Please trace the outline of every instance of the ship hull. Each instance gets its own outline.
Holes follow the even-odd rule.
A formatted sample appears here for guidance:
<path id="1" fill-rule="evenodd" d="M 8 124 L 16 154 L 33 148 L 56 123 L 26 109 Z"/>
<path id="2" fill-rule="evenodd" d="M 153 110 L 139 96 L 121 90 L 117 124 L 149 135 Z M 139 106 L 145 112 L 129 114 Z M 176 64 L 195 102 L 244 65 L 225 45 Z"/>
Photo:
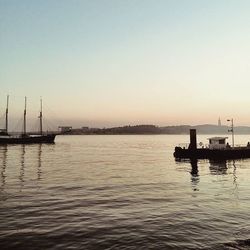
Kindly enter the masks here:
<path id="1" fill-rule="evenodd" d="M 204 148 L 190 149 L 186 149 L 179 147 L 175 147 L 174 157 L 178 159 L 213 159 L 217 160 L 232 159 L 237 159 L 250 158 L 250 147 L 237 147 L 225 149 L 214 149 Z"/>
<path id="2" fill-rule="evenodd" d="M 36 144 L 43 143 L 54 143 L 55 137 L 57 135 L 53 134 L 49 134 L 47 135 L 34 136 L 16 137 L 11 136 L 5 137 L 0 137 L 0 144 L 33 144 L 38 143 Z"/>

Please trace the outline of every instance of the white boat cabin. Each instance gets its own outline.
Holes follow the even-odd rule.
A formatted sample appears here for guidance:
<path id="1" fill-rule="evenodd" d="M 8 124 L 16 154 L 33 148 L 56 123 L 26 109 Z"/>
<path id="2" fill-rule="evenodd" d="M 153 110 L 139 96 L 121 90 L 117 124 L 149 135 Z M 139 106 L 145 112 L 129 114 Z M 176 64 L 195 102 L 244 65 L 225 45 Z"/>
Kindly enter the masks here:
<path id="1" fill-rule="evenodd" d="M 209 149 L 224 149 L 230 145 L 226 144 L 226 139 L 229 137 L 211 137 L 213 138 L 208 138 L 209 142 Z"/>

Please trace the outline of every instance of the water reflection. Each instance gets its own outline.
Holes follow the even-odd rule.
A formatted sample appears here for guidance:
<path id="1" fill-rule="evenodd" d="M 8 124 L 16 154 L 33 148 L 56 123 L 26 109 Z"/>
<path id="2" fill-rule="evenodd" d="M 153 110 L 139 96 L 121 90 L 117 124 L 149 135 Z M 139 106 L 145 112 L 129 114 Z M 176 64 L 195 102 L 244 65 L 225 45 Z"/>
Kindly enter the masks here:
<path id="1" fill-rule="evenodd" d="M 227 173 L 228 168 L 227 165 L 227 161 L 225 160 L 209 160 L 209 167 L 211 175 L 226 175 Z"/>
<path id="2" fill-rule="evenodd" d="M 191 179 L 191 183 L 193 191 L 199 191 L 198 185 L 200 181 L 202 178 L 202 173 L 200 176 L 199 171 L 199 166 L 201 166 L 206 165 L 209 169 L 210 176 L 211 175 L 218 175 L 216 176 L 225 175 L 233 176 L 233 185 L 234 189 L 233 193 L 237 195 L 238 191 L 237 175 L 236 172 L 237 169 L 235 160 L 204 160 L 206 161 L 196 159 L 184 160 L 176 159 L 177 162 L 181 162 L 186 165 L 186 164 L 191 165 L 191 171 L 190 169 Z"/>
<path id="3" fill-rule="evenodd" d="M 20 169 L 20 173 L 19 177 L 21 184 L 22 188 L 23 187 L 25 180 L 25 173 L 26 159 L 25 154 L 26 156 L 26 147 L 30 147 L 30 145 L 21 145 L 21 157 L 20 162 L 21 164 Z M 39 148 L 37 148 L 37 180 L 41 180 L 42 170 L 42 159 L 41 161 L 42 155 L 42 144 L 35 145 Z"/>
<path id="4" fill-rule="evenodd" d="M 18 167 L 16 171 L 20 185 L 20 189 L 22 189 L 24 185 L 25 181 L 25 170 L 27 166 L 27 160 L 32 161 L 34 161 L 34 164 L 36 168 L 36 178 L 39 182 L 40 181 L 42 177 L 42 152 L 43 148 L 42 144 L 32 145 L 27 145 L 21 144 L 23 145 L 0 145 L 0 188 L 2 192 L 6 183 L 6 169 L 9 167 L 7 166 L 12 164 L 11 159 L 7 159 L 8 155 L 8 151 L 15 154 L 15 150 L 17 150 L 18 154 L 17 159 L 18 163 Z M 27 154 L 31 150 L 31 146 L 36 151 L 32 158 L 33 159 L 28 159 Z"/>
<path id="5" fill-rule="evenodd" d="M 41 159 L 42 153 L 42 144 L 38 144 L 38 160 L 37 175 L 37 180 L 41 180 L 42 170 L 42 163 Z"/>
<path id="6" fill-rule="evenodd" d="M 195 177 L 199 176 L 198 173 L 199 172 L 198 169 L 198 160 L 197 159 L 193 159 L 189 162 L 191 163 L 191 168 L 192 166 L 191 172 L 190 172 L 193 177 Z"/>
<path id="7" fill-rule="evenodd" d="M 211 175 L 225 175 L 232 174 L 233 176 L 233 180 L 234 192 L 235 194 L 238 193 L 238 188 L 236 170 L 236 165 L 235 160 L 229 161 L 230 160 L 218 161 L 211 160 L 209 161 L 210 165 L 209 167 Z M 233 166 L 232 171 L 230 171 L 231 167 L 232 166 Z"/>
<path id="8" fill-rule="evenodd" d="M 236 165 L 234 159 L 232 163 L 233 167 L 233 178 L 234 184 L 238 185 L 237 184 L 237 180 L 236 169 Z"/>
<path id="9" fill-rule="evenodd" d="M 191 180 L 193 191 L 199 191 L 198 186 L 200 180 L 199 177 L 198 164 L 198 160 L 196 159 L 191 159 L 190 164 L 191 162 L 191 173 L 190 171 L 191 176 Z"/>
<path id="10" fill-rule="evenodd" d="M 2 161 L 1 162 L 1 170 L 0 168 L 1 174 L 0 173 L 1 182 L 1 191 L 5 190 L 4 189 L 4 188 L 6 181 L 6 170 L 7 160 L 7 156 L 8 150 L 7 145 L 4 145 L 0 146 L 0 153 Z"/>
<path id="11" fill-rule="evenodd" d="M 25 151 L 26 153 L 25 147 L 27 147 L 23 144 L 22 146 L 21 144 L 21 157 L 20 161 L 21 163 L 20 171 L 19 180 L 20 178 L 21 190 L 24 185 L 24 181 L 25 167 Z"/>
<path id="12" fill-rule="evenodd" d="M 233 192 L 238 198 L 238 185 L 236 171 L 237 170 L 235 161 L 234 160 L 230 163 L 232 163 L 233 169 L 232 173 L 233 177 L 233 182 L 234 188 Z"/>

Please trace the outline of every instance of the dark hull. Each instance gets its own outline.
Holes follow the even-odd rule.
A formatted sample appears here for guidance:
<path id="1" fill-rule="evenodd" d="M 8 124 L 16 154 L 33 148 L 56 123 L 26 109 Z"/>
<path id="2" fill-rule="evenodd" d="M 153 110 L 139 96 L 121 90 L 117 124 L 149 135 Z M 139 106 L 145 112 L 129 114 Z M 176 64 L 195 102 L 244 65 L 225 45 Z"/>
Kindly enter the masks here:
<path id="1" fill-rule="evenodd" d="M 236 159 L 250 158 L 250 148 L 248 147 L 239 147 L 224 149 L 218 150 L 220 149 L 197 148 L 199 149 L 184 149 L 180 147 L 175 147 L 174 157 L 178 159 L 213 159 L 217 160 Z"/>
<path id="2" fill-rule="evenodd" d="M 53 134 L 48 134 L 50 135 L 33 136 L 19 137 L 10 137 L 12 136 L 6 137 L 0 137 L 0 144 L 26 144 L 43 143 L 54 143 L 55 137 L 57 135 Z"/>

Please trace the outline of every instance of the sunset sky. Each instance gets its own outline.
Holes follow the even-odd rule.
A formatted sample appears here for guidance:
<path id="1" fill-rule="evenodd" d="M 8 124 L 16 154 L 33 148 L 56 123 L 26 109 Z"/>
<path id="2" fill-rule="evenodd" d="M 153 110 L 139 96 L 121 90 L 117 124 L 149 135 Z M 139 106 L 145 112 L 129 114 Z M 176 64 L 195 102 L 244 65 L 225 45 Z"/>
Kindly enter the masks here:
<path id="1" fill-rule="evenodd" d="M 244 0 L 101 0 L 0 0 L 0 113 L 4 112 L 6 94 L 10 95 L 12 114 L 16 115 L 22 108 L 24 96 L 28 96 L 30 115 L 39 110 L 39 99 L 42 95 L 45 104 L 61 121 L 78 126 L 111 126 L 131 124 L 148 124 L 165 125 L 215 123 L 220 116 L 223 124 L 227 118 L 233 117 L 238 125 L 250 125 L 250 0 Z"/>

